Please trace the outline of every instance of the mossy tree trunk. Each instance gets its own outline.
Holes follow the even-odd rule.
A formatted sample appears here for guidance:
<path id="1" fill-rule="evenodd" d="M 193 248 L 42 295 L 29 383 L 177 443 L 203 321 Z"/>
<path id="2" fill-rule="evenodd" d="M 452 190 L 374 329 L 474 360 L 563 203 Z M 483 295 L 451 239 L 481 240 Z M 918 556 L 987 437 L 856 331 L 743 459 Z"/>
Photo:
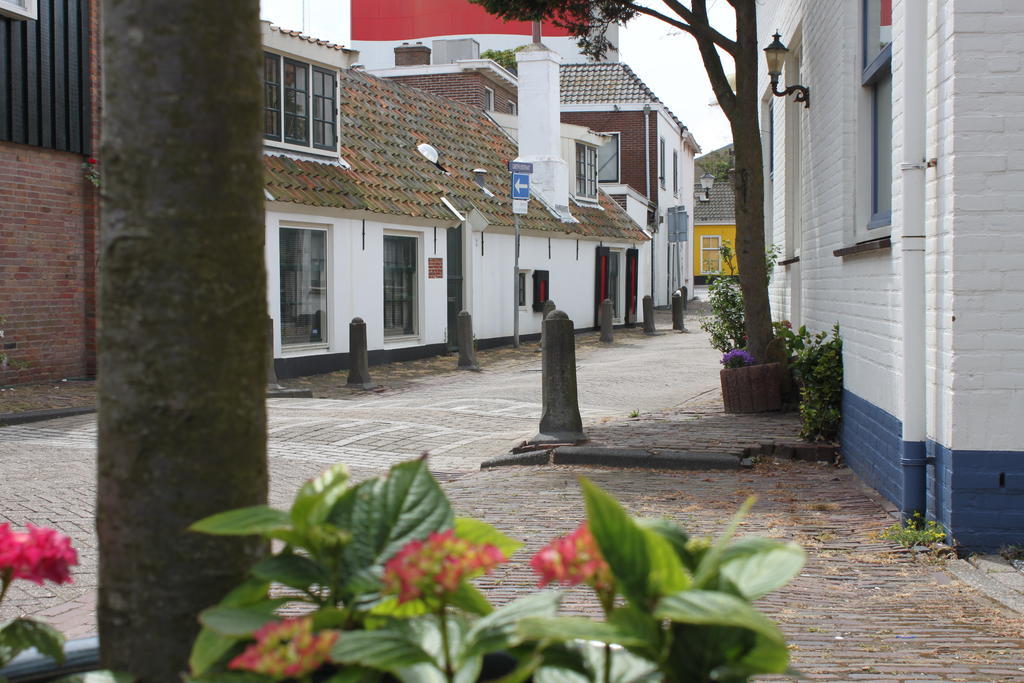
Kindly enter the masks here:
<path id="1" fill-rule="evenodd" d="M 100 549 L 99 627 L 103 666 L 129 672 L 148 683 L 180 681 L 197 628 L 197 612 L 217 601 L 242 578 L 262 546 L 258 541 L 206 537 L 185 531 L 192 522 L 218 511 L 265 502 L 267 494 L 265 393 L 267 336 L 261 165 L 261 59 L 258 0 L 223 3 L 204 0 L 103 0 L 103 168 L 99 329 L 99 435 L 97 521 Z"/>

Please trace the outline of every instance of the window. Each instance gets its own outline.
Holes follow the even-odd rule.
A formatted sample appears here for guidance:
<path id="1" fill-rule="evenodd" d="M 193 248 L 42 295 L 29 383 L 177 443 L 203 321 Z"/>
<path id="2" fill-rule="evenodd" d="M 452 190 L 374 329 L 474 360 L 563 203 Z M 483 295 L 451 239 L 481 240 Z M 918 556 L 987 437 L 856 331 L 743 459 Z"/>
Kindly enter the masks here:
<path id="1" fill-rule="evenodd" d="M 384 254 L 384 336 L 399 336 L 415 334 L 415 317 L 417 242 L 416 237 L 385 235 L 383 240 Z"/>
<path id="2" fill-rule="evenodd" d="M 611 182 L 615 183 L 619 182 L 620 171 L 619 166 L 620 144 L 620 133 L 608 133 L 611 137 L 603 144 L 598 149 L 598 182 Z"/>
<path id="3" fill-rule="evenodd" d="M 576 166 L 577 196 L 582 197 L 596 199 L 597 193 L 597 147 L 576 143 Z"/>
<path id="4" fill-rule="evenodd" d="M 484 107 L 485 111 L 494 111 L 494 91 L 490 88 L 484 87 Z"/>
<path id="5" fill-rule="evenodd" d="M 528 271 L 519 271 L 517 279 L 517 305 L 521 308 L 525 308 L 527 304 L 527 279 Z"/>
<path id="6" fill-rule="evenodd" d="M 868 230 L 891 225 L 892 173 L 892 79 L 891 72 L 892 50 L 892 19 L 891 0 L 864 0 L 863 46 L 864 50 L 862 84 L 869 94 L 871 100 L 870 207 Z"/>
<path id="7" fill-rule="evenodd" d="M 721 244 L 721 240 L 720 236 L 714 235 L 710 236 L 706 235 L 701 237 L 701 274 L 719 274 L 721 271 L 721 255 L 720 250 Z"/>
<path id="8" fill-rule="evenodd" d="M 327 309 L 327 231 L 322 229 L 288 228 L 282 227 L 279 232 L 280 316 L 281 346 L 327 343 Z"/>
<path id="9" fill-rule="evenodd" d="M 280 77 L 280 57 L 274 54 L 264 53 L 264 70 L 265 138 L 280 141 L 281 137 Z"/>
<path id="10" fill-rule="evenodd" d="M 313 146 L 322 149 L 332 150 L 336 149 L 336 128 L 335 73 L 313 66 L 313 106 L 312 110 L 313 128 Z"/>
<path id="11" fill-rule="evenodd" d="M 517 115 L 518 111 L 517 102 L 510 101 L 508 104 L 509 113 L 513 115 Z"/>
<path id="12" fill-rule="evenodd" d="M 659 138 L 659 184 L 663 190 L 666 186 L 666 159 L 665 138 Z"/>
<path id="13" fill-rule="evenodd" d="M 677 150 L 673 150 L 673 191 L 675 196 L 679 196 L 679 158 Z"/>
<path id="14" fill-rule="evenodd" d="M 768 102 L 768 148 L 767 152 L 768 162 L 768 174 L 770 179 L 774 179 L 775 159 L 775 133 L 774 110 L 774 100 Z"/>
<path id="15" fill-rule="evenodd" d="M 38 18 L 38 11 L 37 0 L 0 0 L 0 16 L 6 16 L 14 19 L 35 20 Z"/>
<path id="16" fill-rule="evenodd" d="M 337 79 L 334 71 L 290 59 L 271 53 L 264 53 L 264 139 L 302 146 L 333 151 L 337 150 Z"/>

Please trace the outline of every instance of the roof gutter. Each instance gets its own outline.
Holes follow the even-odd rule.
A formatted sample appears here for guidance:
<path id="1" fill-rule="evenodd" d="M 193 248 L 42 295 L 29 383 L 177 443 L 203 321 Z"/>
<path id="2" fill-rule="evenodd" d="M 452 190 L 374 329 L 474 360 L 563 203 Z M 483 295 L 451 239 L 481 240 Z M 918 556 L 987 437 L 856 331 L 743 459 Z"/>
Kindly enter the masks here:
<path id="1" fill-rule="evenodd" d="M 651 107 L 650 104 L 645 104 L 643 109 L 644 123 L 645 176 L 646 186 L 645 194 L 648 205 L 648 217 L 651 198 L 650 155 L 650 138 L 649 123 Z M 650 265 L 651 272 L 650 285 L 650 295 L 654 300 L 655 272 L 655 229 L 649 225 L 651 236 L 651 242 Z"/>
<path id="2" fill-rule="evenodd" d="M 441 200 L 444 205 L 459 219 L 459 221 L 465 222 L 466 220 L 465 216 L 458 211 L 450 201 L 446 197 L 442 197 Z"/>

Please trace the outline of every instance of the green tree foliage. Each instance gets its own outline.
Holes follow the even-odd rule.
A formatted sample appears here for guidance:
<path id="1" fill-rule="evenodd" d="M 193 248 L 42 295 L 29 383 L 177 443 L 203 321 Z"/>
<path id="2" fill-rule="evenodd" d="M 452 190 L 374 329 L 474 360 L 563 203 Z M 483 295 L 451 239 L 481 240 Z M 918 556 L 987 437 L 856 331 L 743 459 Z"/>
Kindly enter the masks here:
<path id="1" fill-rule="evenodd" d="M 735 38 L 728 37 L 709 23 L 708 0 L 668 0 L 642 4 L 628 0 L 471 0 L 493 14 L 507 20 L 551 21 L 576 37 L 582 50 L 591 57 L 600 58 L 610 46 L 606 30 L 612 24 L 623 24 L 641 14 L 653 17 L 692 36 L 696 40 L 708 77 L 721 109 L 730 122 L 735 152 L 735 169 L 733 181 L 735 187 L 737 236 L 735 247 L 739 268 L 739 284 L 743 295 L 744 317 L 748 349 L 755 357 L 764 358 L 772 335 L 771 316 L 764 259 L 764 180 L 759 118 L 761 92 L 758 83 L 758 65 L 763 57 L 757 31 L 757 0 L 728 0 L 735 14 Z M 731 84 L 722 55 L 735 66 L 735 87 Z"/>
<path id="2" fill-rule="evenodd" d="M 491 49 L 483 51 L 480 56 L 484 59 L 489 59 L 494 61 L 504 68 L 513 73 L 517 73 L 516 53 L 523 49 L 526 46 L 520 46 L 514 49 L 498 50 Z"/>

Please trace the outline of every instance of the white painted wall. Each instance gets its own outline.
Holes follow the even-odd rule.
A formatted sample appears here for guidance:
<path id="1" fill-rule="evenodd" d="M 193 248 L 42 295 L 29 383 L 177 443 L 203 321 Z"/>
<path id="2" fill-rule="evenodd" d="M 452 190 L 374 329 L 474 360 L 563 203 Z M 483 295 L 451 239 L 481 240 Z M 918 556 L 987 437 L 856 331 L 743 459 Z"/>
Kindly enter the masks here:
<path id="1" fill-rule="evenodd" d="M 927 437 L 952 449 L 1020 451 L 1024 436 L 1024 278 L 1024 160 L 1024 79 L 1022 73 L 1024 3 L 927 0 L 927 159 L 936 162 L 926 172 L 926 276 Z M 861 3 L 844 0 L 771 0 L 759 9 L 760 44 L 766 44 L 777 26 L 789 48 L 802 47 L 801 82 L 811 87 L 811 108 L 787 106 L 775 98 L 775 170 L 771 210 L 773 242 L 800 251 L 800 264 L 777 269 L 772 287 L 773 317 L 801 319 L 817 331 L 839 322 L 843 333 L 846 388 L 901 419 L 902 291 L 903 205 L 900 164 L 905 161 L 900 140 L 905 121 L 901 96 L 904 75 L 902 19 L 905 0 L 894 0 L 893 91 L 893 217 L 891 229 L 867 230 L 870 163 L 870 95 L 861 84 Z M 892 248 L 844 258 L 833 256 L 834 250 L 891 233 Z M 798 179 L 786 172 L 798 164 L 785 137 L 801 135 Z M 803 230 L 799 245 L 794 245 L 793 223 L 798 213 Z M 762 73 L 761 86 L 768 93 L 768 78 Z M 801 310 L 791 308 L 798 298 Z"/>
<path id="2" fill-rule="evenodd" d="M 652 169 L 659 168 L 659 139 L 665 138 L 665 188 L 661 187 L 661 181 L 656 177 L 651 189 L 658 202 L 660 223 L 655 238 L 654 302 L 656 306 L 667 306 L 671 304 L 671 294 L 682 286 L 686 286 L 692 298 L 694 288 L 693 283 L 692 242 L 686 242 L 670 248 L 667 239 L 667 211 L 669 207 L 684 206 L 689 216 L 689 234 L 692 240 L 693 216 L 693 194 L 695 150 L 688 144 L 678 125 L 660 108 L 656 108 L 657 122 L 652 134 L 656 139 L 651 165 Z M 677 192 L 673 186 L 673 150 L 679 153 L 679 187 Z"/>
<path id="3" fill-rule="evenodd" d="M 268 314 L 278 322 L 280 313 L 279 227 L 325 227 L 328 233 L 328 303 L 327 340 L 325 344 L 305 347 L 282 347 L 279 323 L 274 326 L 275 357 L 284 357 L 345 353 L 349 351 L 348 326 L 352 318 L 360 317 L 367 323 L 368 349 L 392 349 L 441 343 L 446 340 L 447 314 L 447 286 L 445 278 L 428 278 L 428 257 L 446 257 L 446 229 L 437 227 L 436 253 L 433 227 L 417 227 L 369 220 L 365 221 L 365 249 L 363 245 L 363 220 L 317 215 L 295 210 L 285 204 L 271 203 L 266 210 L 266 260 L 268 276 Z M 418 241 L 416 333 L 412 338 L 385 339 L 383 329 L 383 237 L 386 233 L 416 237 Z"/>

